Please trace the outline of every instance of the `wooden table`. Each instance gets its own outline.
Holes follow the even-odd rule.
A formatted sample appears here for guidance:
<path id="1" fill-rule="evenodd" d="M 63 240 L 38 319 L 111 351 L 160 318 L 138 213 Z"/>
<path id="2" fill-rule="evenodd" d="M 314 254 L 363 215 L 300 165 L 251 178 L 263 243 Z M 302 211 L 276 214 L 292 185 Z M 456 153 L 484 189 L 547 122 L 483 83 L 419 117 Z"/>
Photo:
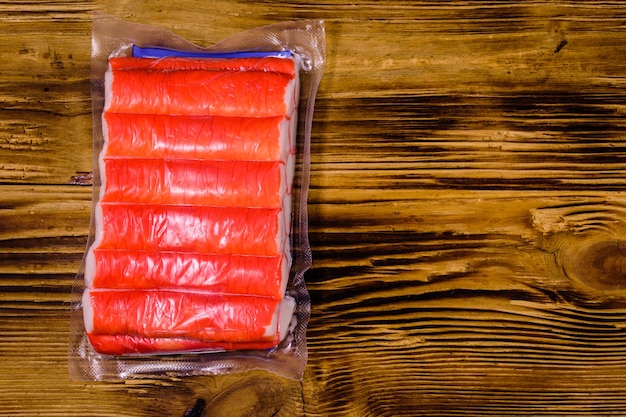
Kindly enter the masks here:
<path id="1" fill-rule="evenodd" d="M 472 2 L 468 1 L 290 2 L 70 0 L 51 2 L 17 1 L 0 4 L 0 409 L 2 416 L 181 416 L 200 398 L 207 402 L 205 416 L 341 416 L 626 415 L 626 2 Z M 326 20 L 328 48 L 327 67 L 318 98 L 313 129 L 310 228 L 314 262 L 306 277 L 313 303 L 308 335 L 309 363 L 302 383 L 260 373 L 107 383 L 70 382 L 67 373 L 70 290 L 86 246 L 91 202 L 91 114 L 89 83 L 91 18 L 95 9 L 129 20 L 165 27 L 204 46 L 243 30 L 278 21 L 308 18 Z"/>

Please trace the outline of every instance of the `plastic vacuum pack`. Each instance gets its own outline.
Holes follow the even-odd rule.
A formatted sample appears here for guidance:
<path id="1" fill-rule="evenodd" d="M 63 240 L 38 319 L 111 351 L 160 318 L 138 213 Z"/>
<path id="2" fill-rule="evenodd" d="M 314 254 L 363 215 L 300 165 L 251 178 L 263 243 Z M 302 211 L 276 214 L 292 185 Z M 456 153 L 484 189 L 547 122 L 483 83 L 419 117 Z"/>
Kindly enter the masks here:
<path id="1" fill-rule="evenodd" d="M 69 360 L 70 377 L 79 381 L 227 373 L 263 369 L 291 379 L 301 379 L 307 362 L 306 331 L 310 314 L 310 301 L 303 275 L 311 266 L 307 210 L 311 131 L 315 97 L 325 66 L 325 35 L 323 22 L 309 20 L 277 23 L 236 34 L 209 47 L 200 47 L 162 28 L 129 22 L 97 12 L 93 22 L 91 89 L 92 93 L 94 166 L 92 215 L 87 248 L 72 291 Z"/>

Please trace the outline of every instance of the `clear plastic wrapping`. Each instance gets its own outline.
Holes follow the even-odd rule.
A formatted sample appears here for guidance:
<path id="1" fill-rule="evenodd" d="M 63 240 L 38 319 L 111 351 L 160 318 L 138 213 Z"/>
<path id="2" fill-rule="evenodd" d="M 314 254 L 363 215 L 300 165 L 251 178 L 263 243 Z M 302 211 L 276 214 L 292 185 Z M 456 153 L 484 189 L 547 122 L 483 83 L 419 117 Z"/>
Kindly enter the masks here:
<path id="1" fill-rule="evenodd" d="M 100 380 L 167 375 L 217 374 L 262 369 L 293 379 L 301 379 L 307 362 L 306 331 L 310 314 L 310 300 L 303 277 L 312 262 L 308 238 L 307 196 L 309 181 L 311 127 L 316 93 L 325 66 L 325 37 L 323 21 L 281 22 L 236 34 L 209 47 L 199 47 L 165 29 L 134 23 L 96 12 L 93 23 L 92 62 L 92 85 L 94 170 L 92 217 L 87 249 L 72 291 L 69 360 L 70 377 L 80 380 Z"/>

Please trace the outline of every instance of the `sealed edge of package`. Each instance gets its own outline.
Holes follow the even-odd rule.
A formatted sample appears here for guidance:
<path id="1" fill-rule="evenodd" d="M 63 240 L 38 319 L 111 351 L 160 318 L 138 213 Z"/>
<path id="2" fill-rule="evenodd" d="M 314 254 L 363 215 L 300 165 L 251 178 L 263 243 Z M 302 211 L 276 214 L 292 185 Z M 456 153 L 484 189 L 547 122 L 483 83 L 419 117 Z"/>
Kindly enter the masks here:
<path id="1" fill-rule="evenodd" d="M 310 141 L 315 98 L 325 65 L 325 33 L 323 21 L 308 20 L 277 23 L 241 32 L 208 47 L 200 47 L 163 28 L 133 23 L 97 11 L 93 19 L 91 86 L 93 117 L 93 190 L 91 220 L 86 250 L 72 290 L 70 318 L 69 371 L 71 379 L 89 381 L 231 373 L 263 369 L 289 379 L 302 380 L 307 360 L 306 331 L 312 306 L 303 276 L 312 263 L 308 234 L 307 200 L 310 174 Z"/>

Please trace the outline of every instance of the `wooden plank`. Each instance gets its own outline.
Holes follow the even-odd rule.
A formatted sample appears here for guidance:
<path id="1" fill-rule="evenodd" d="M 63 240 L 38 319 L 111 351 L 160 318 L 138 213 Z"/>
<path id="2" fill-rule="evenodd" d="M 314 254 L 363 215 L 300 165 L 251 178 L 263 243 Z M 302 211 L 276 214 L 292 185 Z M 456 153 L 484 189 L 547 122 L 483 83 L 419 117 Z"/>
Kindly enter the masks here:
<path id="1" fill-rule="evenodd" d="M 621 93 L 594 94 L 548 90 L 540 93 L 528 91 L 486 93 L 478 96 L 443 93 L 400 93 L 383 97 L 356 99 L 318 100 L 317 107 L 320 123 L 312 146 L 314 187 L 421 189 L 426 188 L 459 189 L 525 189 L 618 190 L 624 187 L 624 136 L 626 128 L 620 109 L 625 98 Z M 342 110 L 348 107 L 354 111 L 345 119 L 341 118 Z"/>
<path id="2" fill-rule="evenodd" d="M 375 191 L 378 201 L 372 202 L 366 192 L 337 190 L 343 204 L 313 203 L 311 231 L 315 260 L 308 282 L 315 306 L 309 333 L 311 357 L 325 359 L 309 363 L 323 413 L 338 415 L 547 415 L 620 413 L 624 406 L 624 321 L 626 317 L 623 276 L 624 199 L 619 194 L 605 193 L 486 192 L 410 192 Z"/>
<path id="3" fill-rule="evenodd" d="M 3 17 L 0 21 L 0 71 L 2 75 L 0 89 L 0 183 L 69 183 L 77 173 L 91 171 L 91 106 L 89 94 L 90 24 L 93 6 L 90 2 L 72 1 L 44 2 L 16 1 L 0 5 L 0 13 Z"/>

